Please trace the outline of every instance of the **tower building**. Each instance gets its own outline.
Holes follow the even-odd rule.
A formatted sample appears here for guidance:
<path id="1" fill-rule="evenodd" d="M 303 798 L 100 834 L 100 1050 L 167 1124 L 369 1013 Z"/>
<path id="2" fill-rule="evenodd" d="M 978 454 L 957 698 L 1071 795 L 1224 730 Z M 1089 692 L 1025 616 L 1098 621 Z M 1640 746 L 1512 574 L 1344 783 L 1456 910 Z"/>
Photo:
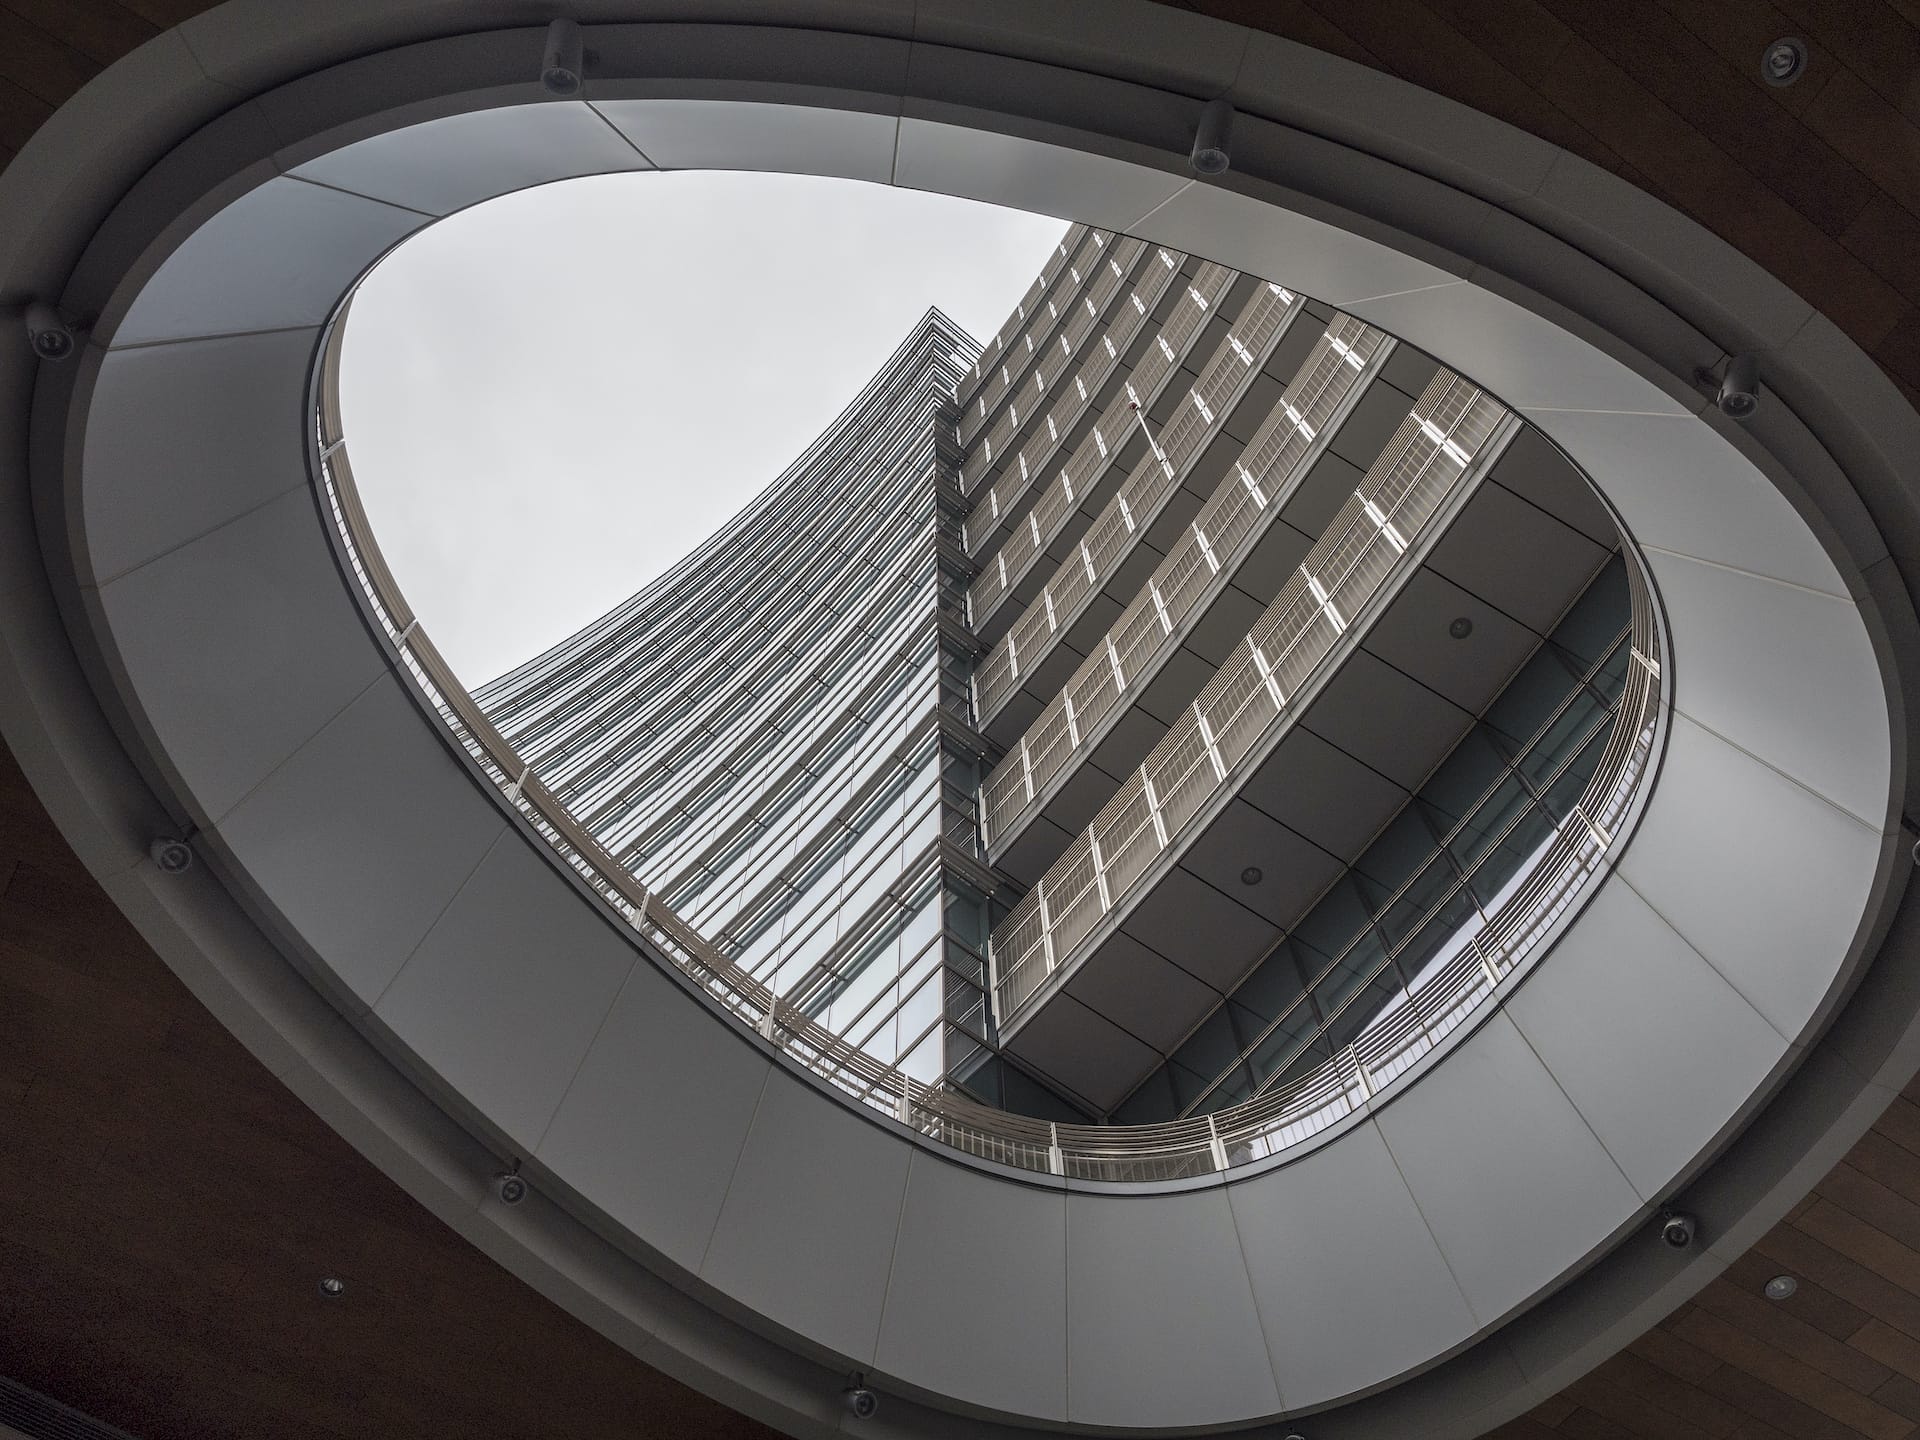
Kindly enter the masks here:
<path id="1" fill-rule="evenodd" d="M 625 604 L 476 694 L 491 721 L 552 795 L 613 858 L 742 977 L 880 1062 L 933 1085 L 950 1070 L 941 1019 L 959 992 L 959 961 L 941 943 L 950 917 L 981 908 L 987 880 L 971 818 L 981 744 L 971 728 L 967 678 L 974 643 L 959 618 L 968 568 L 959 539 L 960 484 L 953 395 L 976 355 L 978 344 L 937 310 L 929 312 L 832 426 L 734 521 Z M 984 1005 L 982 974 L 969 980 Z"/>
<path id="2" fill-rule="evenodd" d="M 1054 1126 L 1031 1162 L 1113 1176 L 1197 1173 L 1310 1134 L 1433 1047 L 1530 952 L 1603 855 L 1647 765 L 1659 669 L 1641 579 L 1608 512 L 1571 464 L 1490 395 L 1375 327 L 1273 282 L 1115 232 L 1073 225 L 986 349 L 932 310 L 831 427 L 736 519 L 628 602 L 475 694 L 518 766 L 644 894 L 648 926 L 671 924 L 734 989 L 759 997 L 763 1033 L 799 1037 L 803 1051 L 865 1057 L 840 1083 L 873 1094 L 865 1061 L 898 1072 L 877 1102 L 929 1125 L 1002 1111 Z M 1127 1159 L 1074 1152 L 1075 1127 L 1188 1123 L 1189 1138 Z"/>

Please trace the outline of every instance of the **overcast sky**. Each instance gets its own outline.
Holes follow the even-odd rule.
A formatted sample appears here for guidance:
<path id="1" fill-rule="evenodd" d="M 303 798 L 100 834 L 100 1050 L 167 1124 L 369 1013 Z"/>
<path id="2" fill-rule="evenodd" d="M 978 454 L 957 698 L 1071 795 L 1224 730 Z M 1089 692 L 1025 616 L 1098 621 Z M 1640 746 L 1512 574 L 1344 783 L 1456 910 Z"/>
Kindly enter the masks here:
<path id="1" fill-rule="evenodd" d="M 1063 222 L 941 196 L 841 180 L 716 172 L 600 176 L 522 191 L 448 218 L 403 245 L 362 284 L 347 328 L 342 371 L 343 420 L 370 521 L 400 586 L 458 675 L 473 689 L 604 613 L 715 530 L 831 422 L 931 304 L 985 341 L 1002 323 L 1065 230 Z"/>

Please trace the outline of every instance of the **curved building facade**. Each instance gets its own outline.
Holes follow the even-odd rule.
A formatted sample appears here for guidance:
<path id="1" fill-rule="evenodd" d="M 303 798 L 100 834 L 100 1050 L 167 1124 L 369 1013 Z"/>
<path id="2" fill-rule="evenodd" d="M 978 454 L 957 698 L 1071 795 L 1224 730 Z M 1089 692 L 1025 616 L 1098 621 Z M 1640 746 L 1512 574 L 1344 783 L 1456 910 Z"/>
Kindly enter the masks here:
<path id="1" fill-rule="evenodd" d="M 965 826 L 969 777 L 980 753 L 969 731 L 964 682 L 971 640 L 952 618 L 966 568 L 957 540 L 953 393 L 978 344 L 937 312 L 928 314 L 838 422 L 737 520 L 631 601 L 477 693 L 481 709 L 555 802 L 587 829 L 614 862 L 749 978 L 882 1063 L 932 1085 L 947 1073 L 941 1018 L 961 982 L 944 974 L 945 915 L 985 900 L 956 872 L 974 864 L 975 842 Z"/>

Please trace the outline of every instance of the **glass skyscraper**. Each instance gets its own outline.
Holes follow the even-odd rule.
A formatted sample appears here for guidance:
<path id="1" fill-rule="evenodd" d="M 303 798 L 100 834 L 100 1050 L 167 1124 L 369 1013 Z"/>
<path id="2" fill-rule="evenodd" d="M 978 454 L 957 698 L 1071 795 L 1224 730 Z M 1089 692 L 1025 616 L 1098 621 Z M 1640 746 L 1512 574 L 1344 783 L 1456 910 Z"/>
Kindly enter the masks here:
<path id="1" fill-rule="evenodd" d="M 1074 225 L 986 349 L 934 309 L 827 431 L 731 523 L 621 606 L 474 695 L 505 745 L 643 897 L 652 924 L 687 938 L 724 994 L 766 994 L 748 1024 L 940 1091 L 1046 1122 L 1165 1123 L 1294 1092 L 1309 1118 L 1321 1092 L 1386 1080 L 1496 982 L 1521 942 L 1508 902 L 1607 823 L 1588 791 L 1631 761 L 1617 713 L 1646 699 L 1631 666 L 1638 585 L 1610 519 L 1570 466 L 1479 388 L 1380 331 L 1274 282 L 1110 232 Z M 1523 534 L 1531 554 L 1482 563 Z"/>

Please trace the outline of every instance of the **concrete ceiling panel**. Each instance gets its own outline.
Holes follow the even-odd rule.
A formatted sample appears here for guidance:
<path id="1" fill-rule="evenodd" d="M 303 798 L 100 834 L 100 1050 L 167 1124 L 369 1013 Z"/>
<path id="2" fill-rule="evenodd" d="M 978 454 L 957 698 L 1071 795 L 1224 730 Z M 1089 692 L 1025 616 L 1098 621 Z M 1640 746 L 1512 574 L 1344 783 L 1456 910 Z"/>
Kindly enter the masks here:
<path id="1" fill-rule="evenodd" d="M 417 211 L 443 215 L 511 191 L 580 175 L 650 169 L 649 161 L 584 102 L 568 101 L 465 113 L 368 138 L 292 169 L 293 176 Z"/>

